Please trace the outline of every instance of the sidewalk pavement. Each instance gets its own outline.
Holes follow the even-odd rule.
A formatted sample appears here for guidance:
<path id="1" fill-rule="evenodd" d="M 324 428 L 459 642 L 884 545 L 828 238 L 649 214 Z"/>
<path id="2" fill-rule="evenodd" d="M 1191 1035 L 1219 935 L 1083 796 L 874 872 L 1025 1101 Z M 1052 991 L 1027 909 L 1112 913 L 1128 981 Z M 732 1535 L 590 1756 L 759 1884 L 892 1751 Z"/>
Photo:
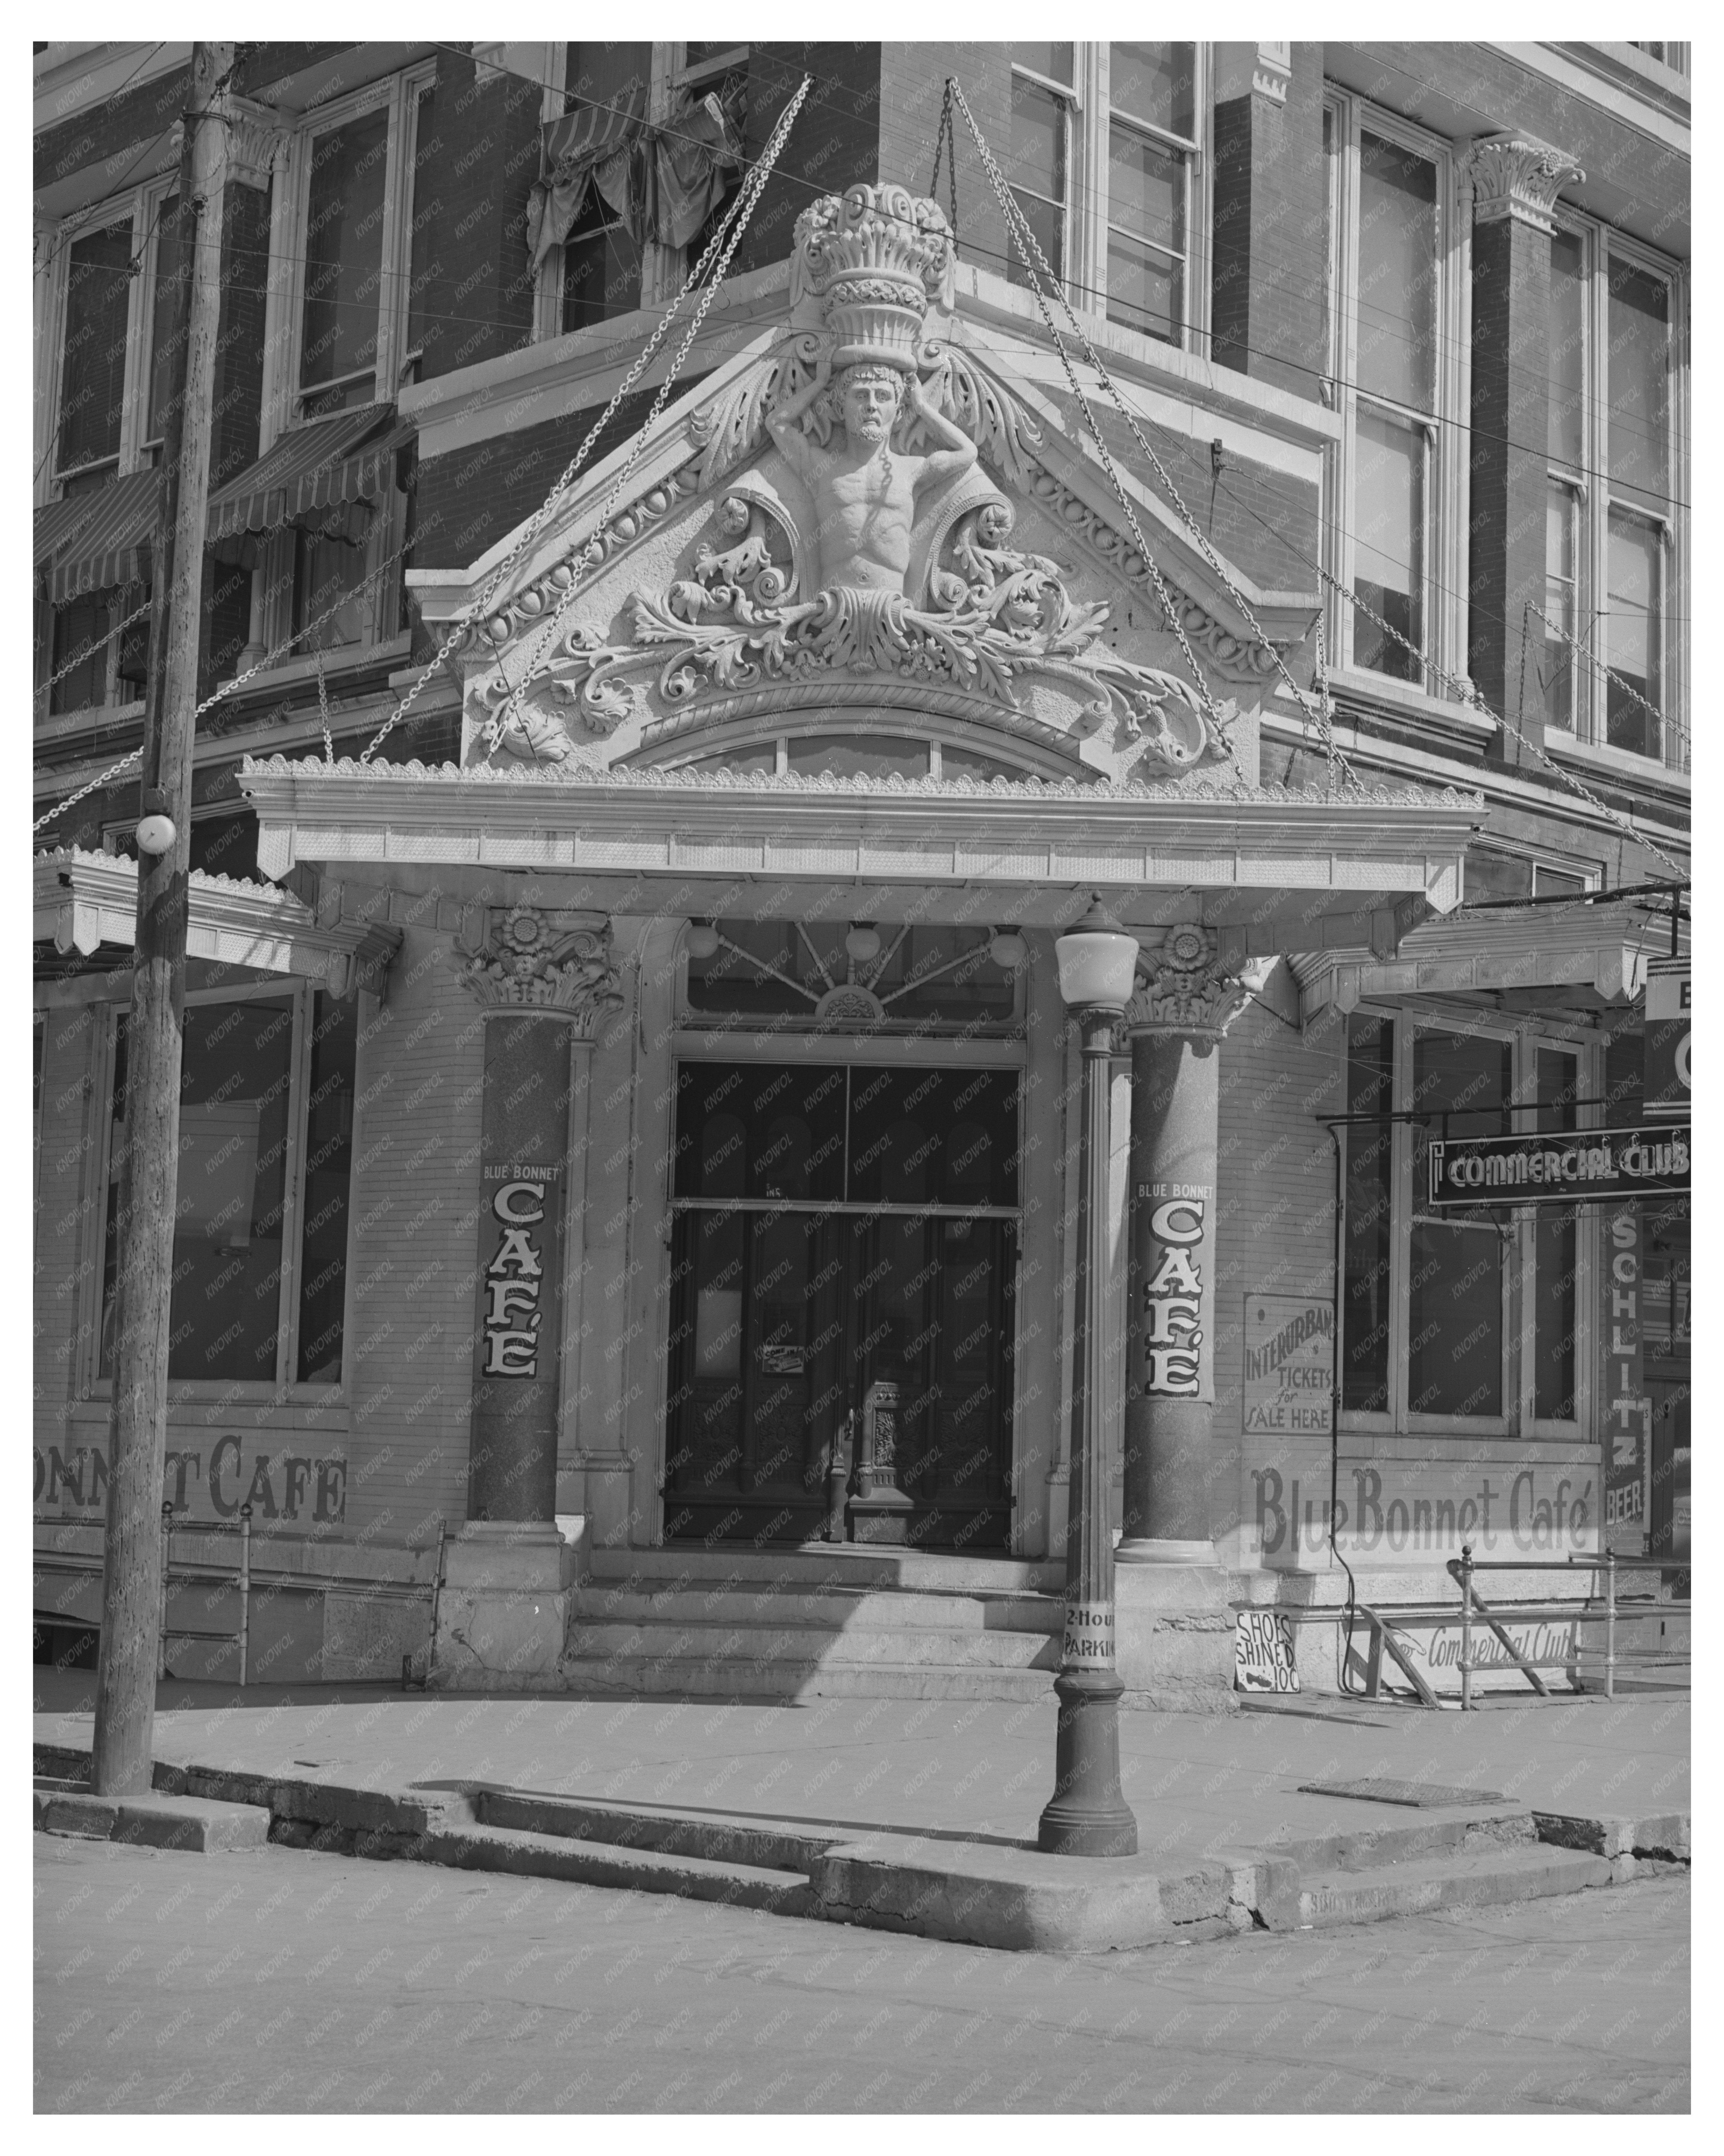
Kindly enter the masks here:
<path id="1" fill-rule="evenodd" d="M 1039 1815 L 1054 1786 L 1055 1703 L 835 1698 L 760 1705 L 413 1693 L 352 1685 L 249 1687 L 168 1682 L 158 1687 L 156 1758 L 384 1791 L 461 1779 L 541 1793 L 808 1825 L 1034 1846 Z M 1428 1781 L 1491 1793 L 1530 1808 L 1593 1816 L 1686 1813 L 1691 1806 L 1690 1698 L 1685 1691 L 1619 1700 L 1492 1701 L 1475 1715 L 1312 1698 L 1223 1716 L 1131 1712 L 1119 1717 L 1123 1791 L 1138 1821 L 1140 1857 L 1169 1870 L 1224 1852 L 1398 1825 L 1419 1816 L 1394 1804 L 1301 1794 L 1301 1784 L 1380 1777 Z M 35 1741 L 87 1751 L 93 1732 L 94 1673 L 35 1671 Z"/>

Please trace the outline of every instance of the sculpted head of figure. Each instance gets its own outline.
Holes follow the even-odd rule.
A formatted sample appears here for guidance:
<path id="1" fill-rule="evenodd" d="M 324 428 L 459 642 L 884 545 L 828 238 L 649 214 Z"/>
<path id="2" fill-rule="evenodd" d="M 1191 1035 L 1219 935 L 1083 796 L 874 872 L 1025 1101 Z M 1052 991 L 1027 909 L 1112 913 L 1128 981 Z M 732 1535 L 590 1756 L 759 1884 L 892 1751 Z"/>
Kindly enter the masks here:
<path id="1" fill-rule="evenodd" d="M 900 371 L 885 364 L 865 362 L 850 365 L 843 370 L 834 384 L 834 396 L 846 432 L 852 440 L 876 445 L 888 439 L 903 398 L 903 377 Z"/>

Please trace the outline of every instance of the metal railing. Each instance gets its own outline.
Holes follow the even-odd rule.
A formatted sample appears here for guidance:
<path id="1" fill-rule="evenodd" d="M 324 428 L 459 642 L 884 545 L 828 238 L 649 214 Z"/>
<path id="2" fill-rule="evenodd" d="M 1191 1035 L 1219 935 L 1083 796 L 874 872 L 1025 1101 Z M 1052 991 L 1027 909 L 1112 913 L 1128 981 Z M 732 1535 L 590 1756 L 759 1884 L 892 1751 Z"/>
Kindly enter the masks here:
<path id="1" fill-rule="evenodd" d="M 239 1661 L 239 1683 L 243 1689 L 248 1679 L 252 1507 L 248 1502 L 241 1506 L 239 1527 L 239 1548 L 238 1569 L 230 1580 L 218 1573 L 214 1576 L 218 1587 L 237 1586 L 239 1601 L 239 1624 L 233 1632 L 168 1625 L 171 1571 L 171 1541 L 175 1507 L 171 1501 L 164 1501 L 162 1509 L 162 1551 L 157 1678 L 167 1677 L 169 1640 L 237 1644 Z M 212 1577 L 206 1568 L 182 1568 L 182 1581 L 207 1581 Z M 200 1534 L 219 1531 L 201 1523 Z"/>
<path id="2" fill-rule="evenodd" d="M 1611 1551 L 1570 1556 L 1561 1562 L 1524 1559 L 1476 1560 L 1469 1544 L 1463 1545 L 1460 1558 L 1449 1560 L 1446 1568 L 1461 1592 L 1460 1670 L 1462 1712 L 1471 1709 L 1474 1671 L 1501 1666 L 1499 1656 L 1475 1661 L 1472 1645 L 1475 1619 L 1541 1696 L 1549 1697 L 1540 1670 L 1561 1669 L 1575 1677 L 1583 1661 L 1601 1661 L 1605 1699 L 1614 1701 L 1618 1670 L 1685 1666 L 1691 1655 L 1637 1648 L 1623 1650 L 1617 1645 L 1619 1574 L 1626 1572 L 1686 1573 L 1687 1566 L 1661 1557 L 1625 1557 Z M 1572 1578 L 1578 1568 L 1603 1577 L 1602 1595 L 1595 1589 L 1583 1602 L 1570 1599 L 1490 1605 L 1479 1596 L 1474 1582 L 1478 1573 L 1555 1573 Z M 1569 1647 L 1560 1655 L 1539 1656 L 1521 1653 L 1505 1626 L 1539 1622 L 1567 1622 L 1575 1627 Z M 1583 1641 L 1578 1627 L 1603 1615 L 1603 1652 Z M 1660 1608 L 1684 1604 L 1636 1604 L 1627 1614 L 1635 1620 Z"/>

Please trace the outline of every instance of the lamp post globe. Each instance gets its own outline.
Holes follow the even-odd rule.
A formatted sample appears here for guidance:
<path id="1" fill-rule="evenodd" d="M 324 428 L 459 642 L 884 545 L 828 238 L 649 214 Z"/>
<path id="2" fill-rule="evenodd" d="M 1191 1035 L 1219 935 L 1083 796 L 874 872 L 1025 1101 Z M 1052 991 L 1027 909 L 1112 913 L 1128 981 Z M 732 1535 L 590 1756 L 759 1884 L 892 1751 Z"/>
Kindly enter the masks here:
<path id="1" fill-rule="evenodd" d="M 1115 1665 L 1113 1554 L 1108 1508 L 1110 1434 L 1101 1424 L 1106 1359 L 1101 1312 L 1108 1260 L 1105 1184 L 1109 1154 L 1110 1061 L 1113 1030 L 1133 991 L 1138 952 L 1137 940 L 1106 911 L 1096 893 L 1087 914 L 1055 942 L 1060 996 L 1080 1024 L 1084 1065 L 1075 1298 L 1073 1410 L 1065 1625 L 1059 1676 L 1055 1789 L 1039 1818 L 1039 1846 L 1046 1852 L 1089 1857 L 1119 1857 L 1137 1853 L 1137 1825 L 1120 1786 L 1117 1707 L 1123 1687 Z"/>

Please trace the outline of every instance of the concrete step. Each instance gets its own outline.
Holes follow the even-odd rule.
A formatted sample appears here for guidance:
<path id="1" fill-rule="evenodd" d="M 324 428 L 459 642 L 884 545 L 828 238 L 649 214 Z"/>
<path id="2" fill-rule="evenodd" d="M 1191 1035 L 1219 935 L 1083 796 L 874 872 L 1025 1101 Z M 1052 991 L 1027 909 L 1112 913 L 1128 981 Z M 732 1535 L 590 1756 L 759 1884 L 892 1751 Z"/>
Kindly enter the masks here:
<path id="1" fill-rule="evenodd" d="M 963 1699 L 1021 1702 L 1053 1697 L 1054 1668 L 925 1663 L 716 1659 L 696 1654 L 592 1656 L 581 1652 L 564 1656 L 553 1681 L 535 1684 L 535 1690 L 563 1691 L 603 1697 L 695 1697 L 739 1700 L 827 1697 Z"/>
<path id="2" fill-rule="evenodd" d="M 952 1632 L 1003 1630 L 1049 1635 L 1060 1630 L 1063 1620 L 1064 1599 L 1029 1592 L 990 1594 L 841 1588 L 824 1590 L 772 1582 L 743 1588 L 637 1587 L 619 1583 L 593 1584 L 576 1591 L 573 1615 L 579 1624 L 657 1622 L 706 1626 L 820 1626 L 836 1630 L 921 1628 Z"/>
<path id="3" fill-rule="evenodd" d="M 797 1873 L 802 1876 L 834 1845 L 854 1837 L 850 1830 L 835 1825 L 823 1831 L 770 1825 L 736 1815 L 680 1813 L 658 1806 L 628 1804 L 489 1787 L 474 1790 L 471 1800 L 477 1822 L 487 1826 Z"/>
<path id="4" fill-rule="evenodd" d="M 1423 1856 L 1369 1869 L 1301 1873 L 1295 1915 L 1292 1897 L 1264 1912 L 1270 1929 L 1318 1928 L 1368 1922 L 1444 1908 L 1484 1906 L 1570 1893 L 1611 1883 L 1611 1862 L 1601 1856 L 1535 1842 Z"/>
<path id="5" fill-rule="evenodd" d="M 793 1916 L 815 1914 L 813 1893 L 804 1872 L 516 1829 L 465 1824 L 431 1831 L 418 1838 L 410 1854 L 417 1860 L 458 1868 L 675 1895 Z"/>
<path id="6" fill-rule="evenodd" d="M 593 1549 L 590 1564 L 590 1583 L 626 1582 L 647 1592 L 663 1588 L 722 1584 L 745 1591 L 756 1583 L 830 1589 L 892 1589 L 1000 1594 L 1028 1591 L 1063 1594 L 1065 1576 L 1064 1561 L 983 1558 L 844 1544 L 808 1544 L 767 1551 L 670 1546 L 657 1549 Z"/>
<path id="7" fill-rule="evenodd" d="M 778 1661 L 818 1665 L 894 1663 L 925 1666 L 1058 1667 L 1058 1641 L 1044 1633 L 1013 1630 L 953 1630 L 917 1625 L 844 1630 L 818 1625 L 578 1623 L 571 1627 L 569 1643 L 579 1657 L 590 1658 L 676 1656 L 758 1663 Z"/>

